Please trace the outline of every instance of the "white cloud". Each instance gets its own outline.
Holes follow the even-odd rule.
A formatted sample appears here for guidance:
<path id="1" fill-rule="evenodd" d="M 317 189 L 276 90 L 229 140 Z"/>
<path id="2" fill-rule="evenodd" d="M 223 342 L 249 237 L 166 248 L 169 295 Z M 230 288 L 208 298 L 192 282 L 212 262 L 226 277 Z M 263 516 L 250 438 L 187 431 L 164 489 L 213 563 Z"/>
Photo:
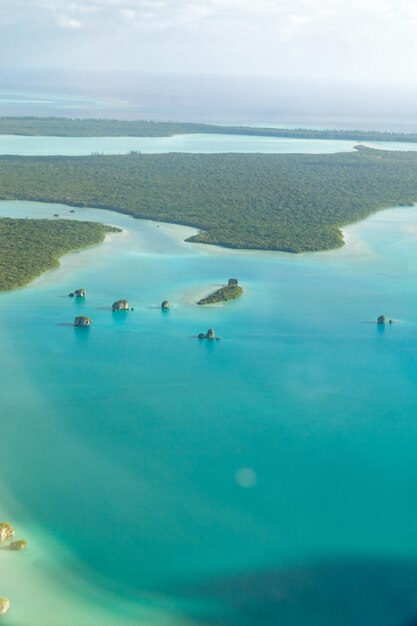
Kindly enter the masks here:
<path id="1" fill-rule="evenodd" d="M 277 75 L 334 76 L 342 73 L 347 76 L 408 76 L 414 81 L 411 68 L 417 61 L 417 48 L 414 44 L 417 21 L 417 4 L 412 0 L 0 0 L 0 20 L 4 51 L 10 50 L 10 60 L 2 60 L 3 64 L 12 63 L 13 42 L 17 34 L 24 33 L 28 41 L 37 41 L 37 51 L 49 63 L 50 53 L 43 42 L 47 42 L 57 25 L 64 29 L 78 30 L 78 41 L 83 43 L 84 56 L 92 64 L 107 66 L 106 51 L 114 66 L 129 67 L 142 63 L 137 69 L 163 70 L 169 63 L 187 71 L 231 73 L 272 73 Z M 63 58 L 77 58 L 73 51 L 64 50 L 65 40 L 56 46 L 55 62 L 59 64 L 60 46 Z"/>
<path id="2" fill-rule="evenodd" d="M 63 14 L 58 17 L 57 22 L 57 23 L 60 28 L 67 29 L 78 29 L 82 28 L 83 25 L 81 21 L 72 17 Z"/>

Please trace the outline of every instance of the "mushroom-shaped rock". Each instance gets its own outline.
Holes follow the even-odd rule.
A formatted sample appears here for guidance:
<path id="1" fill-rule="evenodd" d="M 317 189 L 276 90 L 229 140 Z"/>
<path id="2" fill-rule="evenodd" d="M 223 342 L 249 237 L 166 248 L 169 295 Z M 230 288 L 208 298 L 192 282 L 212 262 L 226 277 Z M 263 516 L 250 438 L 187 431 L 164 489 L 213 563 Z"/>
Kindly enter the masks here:
<path id="1" fill-rule="evenodd" d="M 211 328 L 207 330 L 206 337 L 208 339 L 214 339 L 215 337 L 215 333 L 214 329 Z"/>
<path id="2" fill-rule="evenodd" d="M 228 283 L 229 286 L 237 286 L 238 284 L 238 279 L 234 278 L 229 278 Z"/>
<path id="3" fill-rule="evenodd" d="M 113 302 L 112 309 L 113 312 L 123 310 L 129 310 L 129 304 L 127 300 L 123 299 Z"/>
<path id="4" fill-rule="evenodd" d="M 4 614 L 8 611 L 10 607 L 10 603 L 9 599 L 5 598 L 0 598 L 0 615 Z"/>
<path id="5" fill-rule="evenodd" d="M 24 550 L 27 548 L 28 544 L 26 540 L 15 540 L 17 541 L 13 541 L 9 544 L 9 548 L 12 550 L 18 551 L 20 550 Z"/>
<path id="6" fill-rule="evenodd" d="M 86 316 L 77 316 L 74 320 L 74 326 L 79 327 L 88 327 L 92 324 L 92 319 Z"/>
<path id="7" fill-rule="evenodd" d="M 13 538 L 15 534 L 15 530 L 12 525 L 7 522 L 1 522 L 0 525 L 0 543 L 2 543 L 8 540 Z"/>
<path id="8" fill-rule="evenodd" d="M 74 293 L 75 297 L 82 298 L 84 298 L 86 296 L 86 292 L 85 290 L 81 288 L 82 289 L 76 289 Z"/>
<path id="9" fill-rule="evenodd" d="M 161 309 L 165 310 L 170 308 L 170 304 L 169 301 L 165 300 L 161 303 Z"/>
<path id="10" fill-rule="evenodd" d="M 75 293 L 71 292 L 68 294 L 68 297 L 73 298 L 75 297 Z"/>
<path id="11" fill-rule="evenodd" d="M 379 317 L 378 315 L 377 322 L 379 324 L 385 324 L 387 321 L 386 317 L 384 315 L 380 315 Z"/>

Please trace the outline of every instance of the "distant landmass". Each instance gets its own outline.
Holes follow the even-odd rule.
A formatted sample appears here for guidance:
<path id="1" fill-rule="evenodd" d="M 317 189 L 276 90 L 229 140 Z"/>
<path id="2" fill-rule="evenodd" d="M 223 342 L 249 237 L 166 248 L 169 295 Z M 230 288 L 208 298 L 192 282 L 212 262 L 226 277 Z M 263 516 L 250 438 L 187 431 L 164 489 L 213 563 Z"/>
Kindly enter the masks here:
<path id="1" fill-rule="evenodd" d="M 417 142 L 417 133 L 387 132 L 389 131 L 339 130 L 335 129 L 319 130 L 304 128 L 289 129 L 283 128 L 259 127 L 178 122 L 166 122 L 145 120 L 129 121 L 125 120 L 93 119 L 75 119 L 56 117 L 0 117 L 0 135 L 48 136 L 73 137 L 95 137 L 116 136 L 139 137 L 166 137 L 178 134 L 220 134 L 285 138 L 314 139 L 333 139 L 360 141 L 376 141 Z"/>
<path id="2" fill-rule="evenodd" d="M 220 245 L 225 247 L 296 252 L 325 250 L 343 245 L 342 226 L 364 218 L 381 209 L 398 205 L 412 205 L 417 199 L 417 152 L 380 151 L 359 146 L 355 152 L 323 155 L 289 154 L 135 154 L 115 156 L 45 157 L 0 156 L 0 200 L 30 200 L 110 209 L 141 218 L 194 226 L 199 232 L 188 241 Z"/>

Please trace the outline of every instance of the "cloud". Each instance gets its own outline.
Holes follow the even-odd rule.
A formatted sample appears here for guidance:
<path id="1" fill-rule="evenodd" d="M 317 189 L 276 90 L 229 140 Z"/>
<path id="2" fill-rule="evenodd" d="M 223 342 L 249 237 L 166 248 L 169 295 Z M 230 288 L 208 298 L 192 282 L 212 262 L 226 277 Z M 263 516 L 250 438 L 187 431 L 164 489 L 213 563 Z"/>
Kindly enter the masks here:
<path id="1" fill-rule="evenodd" d="M 29 64 L 35 47 L 40 63 L 87 62 L 93 67 L 107 67 L 110 61 L 112 67 L 161 71 L 175 67 L 185 71 L 313 76 L 337 76 L 341 74 L 352 77 L 407 76 L 414 81 L 410 67 L 417 63 L 417 47 L 413 45 L 417 20 L 417 4 L 410 0 L 0 0 L 1 61 L 4 65 L 13 63 L 16 37 L 33 44 L 27 50 Z M 80 60 L 66 40 L 55 42 L 53 59 L 47 47 L 58 28 L 76 31 Z M 23 56 L 25 47 L 17 52 Z"/>
<path id="2" fill-rule="evenodd" d="M 58 18 L 57 23 L 60 28 L 67 29 L 78 29 L 82 28 L 83 25 L 81 21 L 67 15 L 60 15 Z"/>

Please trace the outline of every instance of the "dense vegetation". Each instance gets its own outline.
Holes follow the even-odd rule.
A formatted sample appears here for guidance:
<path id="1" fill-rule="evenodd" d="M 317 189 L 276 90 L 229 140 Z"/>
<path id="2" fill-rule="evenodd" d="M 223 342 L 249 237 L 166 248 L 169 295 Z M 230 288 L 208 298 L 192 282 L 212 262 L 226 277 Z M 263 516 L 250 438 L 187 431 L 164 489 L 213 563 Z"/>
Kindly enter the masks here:
<path id="1" fill-rule="evenodd" d="M 343 244 L 340 226 L 361 219 L 382 208 L 402 204 L 411 204 L 417 200 L 417 153 L 384 151 L 359 148 L 356 152 L 325 155 L 282 154 L 181 154 L 68 157 L 0 157 L 0 198 L 64 203 L 73 206 L 92 206 L 116 210 L 137 217 L 184 224 L 196 227 L 200 232 L 189 240 L 238 248 L 269 249 L 296 252 L 333 248 Z"/>
<path id="2" fill-rule="evenodd" d="M 228 284 L 218 289 L 212 293 L 205 297 L 199 300 L 197 304 L 202 305 L 213 304 L 221 302 L 233 300 L 239 297 L 243 294 L 243 288 L 236 284 Z"/>
<path id="3" fill-rule="evenodd" d="M 160 122 L 145 120 L 132 121 L 96 119 L 77 119 L 53 117 L 46 118 L 36 117 L 0 117 L 0 134 L 15 135 L 74 136 L 72 137 L 99 136 L 164 137 L 179 134 L 193 134 L 197 133 L 212 134 L 224 134 L 311 139 L 343 139 L 357 141 L 386 141 L 417 142 L 417 133 L 404 133 L 383 131 L 333 130 L 260 128 L 237 126 L 221 126 L 197 123 L 165 122 Z"/>
<path id="4" fill-rule="evenodd" d="M 59 265 L 59 258 L 67 252 L 81 249 L 102 242 L 106 233 L 119 230 L 99 223 L 63 220 L 0 218 L 0 290 L 8 290 L 23 286 L 47 270 Z"/>

